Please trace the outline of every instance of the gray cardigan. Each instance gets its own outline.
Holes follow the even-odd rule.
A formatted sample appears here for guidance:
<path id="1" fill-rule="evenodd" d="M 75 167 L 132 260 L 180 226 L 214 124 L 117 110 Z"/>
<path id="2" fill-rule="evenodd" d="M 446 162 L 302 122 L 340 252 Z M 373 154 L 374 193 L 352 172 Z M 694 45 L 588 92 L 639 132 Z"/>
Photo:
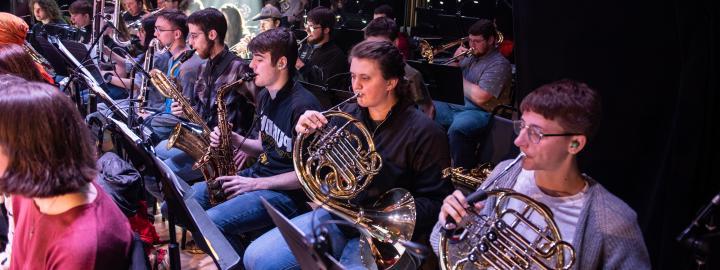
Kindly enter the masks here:
<path id="1" fill-rule="evenodd" d="M 581 211 L 573 241 L 576 254 L 576 259 L 573 269 L 650 269 L 650 262 L 648 253 L 637 221 L 636 214 L 628 205 L 605 189 L 602 185 L 589 178 L 589 184 L 587 193 L 588 197 Z M 508 169 L 505 174 L 501 174 L 502 169 L 508 165 L 511 161 L 505 161 L 498 164 L 481 188 L 485 190 L 491 190 L 499 188 L 513 188 L 521 169 L 521 161 Z M 433 247 L 437 252 L 437 244 L 439 237 L 439 225 L 436 226 L 431 237 Z M 484 203 L 489 206 L 494 204 L 493 197 Z"/>

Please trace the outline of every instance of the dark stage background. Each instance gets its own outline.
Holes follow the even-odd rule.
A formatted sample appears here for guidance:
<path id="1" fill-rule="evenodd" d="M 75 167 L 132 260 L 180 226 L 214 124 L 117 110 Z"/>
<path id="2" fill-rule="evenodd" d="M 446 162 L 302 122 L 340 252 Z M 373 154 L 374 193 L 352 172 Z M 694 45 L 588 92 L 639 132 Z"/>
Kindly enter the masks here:
<path id="1" fill-rule="evenodd" d="M 603 124 L 599 134 L 581 159 L 584 170 L 635 209 L 650 253 L 654 269 L 693 269 L 691 256 L 673 240 L 690 222 L 698 210 L 720 191 L 720 181 L 715 167 L 718 163 L 718 107 L 720 103 L 718 84 L 719 45 L 718 8 L 711 0 L 689 1 L 599 1 L 577 0 L 545 1 L 517 0 L 513 2 L 518 78 L 518 94 L 520 98 L 539 85 L 563 78 L 583 80 L 601 93 L 604 104 Z M 720 252 L 715 251 L 714 258 L 720 260 Z M 717 263 L 711 269 L 720 269 Z"/>

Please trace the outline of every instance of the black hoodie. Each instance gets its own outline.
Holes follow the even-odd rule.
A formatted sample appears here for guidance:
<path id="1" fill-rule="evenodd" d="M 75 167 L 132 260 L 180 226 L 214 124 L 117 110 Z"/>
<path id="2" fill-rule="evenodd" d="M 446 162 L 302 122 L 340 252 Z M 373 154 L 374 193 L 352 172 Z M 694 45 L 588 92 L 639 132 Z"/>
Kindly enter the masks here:
<path id="1" fill-rule="evenodd" d="M 437 219 L 443 199 L 453 191 L 452 183 L 442 178 L 441 170 L 451 165 L 447 137 L 441 126 L 436 123 L 414 107 L 410 101 L 400 102 L 394 105 L 385 120 L 377 125 L 372 121 L 366 108 L 362 108 L 355 104 L 346 105 L 343 111 L 348 112 L 366 125 L 373 136 L 376 150 L 382 157 L 382 168 L 365 190 L 352 200 L 354 204 L 366 206 L 371 205 L 384 193 L 390 189 L 399 187 L 410 191 L 414 198 L 416 205 L 416 222 L 413 239 L 425 235 L 429 235 L 431 229 Z"/>

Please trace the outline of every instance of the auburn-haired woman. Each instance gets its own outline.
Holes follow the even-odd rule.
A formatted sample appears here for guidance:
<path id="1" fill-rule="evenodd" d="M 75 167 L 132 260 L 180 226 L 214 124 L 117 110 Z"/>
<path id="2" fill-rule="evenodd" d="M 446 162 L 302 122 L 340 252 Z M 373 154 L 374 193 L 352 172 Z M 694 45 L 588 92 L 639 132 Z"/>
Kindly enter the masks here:
<path id="1" fill-rule="evenodd" d="M 0 90 L 0 192 L 12 194 L 12 211 L 15 222 L 15 232 L 12 244 L 11 269 L 129 269 L 128 256 L 132 239 L 132 232 L 127 220 L 112 200 L 95 181 L 97 174 L 95 162 L 95 154 L 90 132 L 73 102 L 56 88 L 44 83 L 27 82 L 11 84 Z"/>
<path id="2" fill-rule="evenodd" d="M 45 82 L 45 79 L 41 73 L 38 66 L 34 64 L 32 57 L 20 46 L 15 44 L 0 44 L 0 74 L 9 74 L 17 76 L 30 81 Z"/>

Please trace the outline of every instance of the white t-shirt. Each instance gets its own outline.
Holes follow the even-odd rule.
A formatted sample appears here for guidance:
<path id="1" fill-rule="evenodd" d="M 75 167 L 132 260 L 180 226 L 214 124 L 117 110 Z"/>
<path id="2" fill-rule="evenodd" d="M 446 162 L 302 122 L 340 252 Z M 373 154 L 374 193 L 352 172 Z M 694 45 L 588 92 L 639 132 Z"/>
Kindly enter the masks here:
<path id="1" fill-rule="evenodd" d="M 512 189 L 546 205 L 552 212 L 554 216 L 554 220 L 559 229 L 561 238 L 568 243 L 573 244 L 576 228 L 580 213 L 587 198 L 586 193 L 588 189 L 588 185 L 585 181 L 585 186 L 581 192 L 570 196 L 562 197 L 555 197 L 547 195 L 539 189 L 535 181 L 534 171 L 529 171 L 523 169 L 519 175 Z"/>

